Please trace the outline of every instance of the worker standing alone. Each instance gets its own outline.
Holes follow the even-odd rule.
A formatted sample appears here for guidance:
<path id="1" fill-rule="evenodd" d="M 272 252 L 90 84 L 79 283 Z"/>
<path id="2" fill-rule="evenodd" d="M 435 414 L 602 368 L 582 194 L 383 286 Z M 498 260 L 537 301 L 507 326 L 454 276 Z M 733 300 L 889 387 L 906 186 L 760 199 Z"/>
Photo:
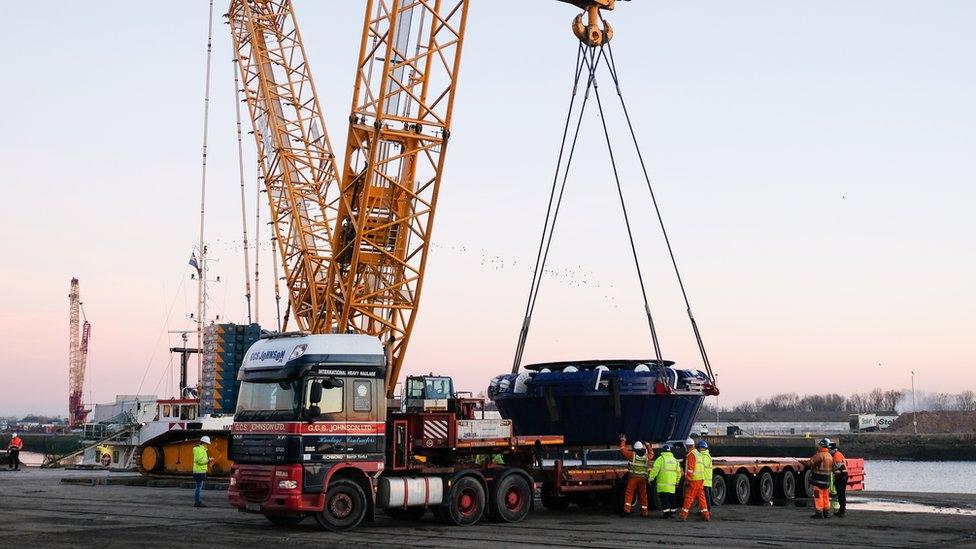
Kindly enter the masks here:
<path id="1" fill-rule="evenodd" d="M 211 440 L 209 436 L 202 436 L 199 444 L 193 448 L 193 459 L 192 472 L 195 483 L 194 498 L 194 507 L 206 507 L 202 501 L 202 493 L 203 485 L 207 477 L 208 466 L 212 464 L 214 460 L 208 456 L 208 452 L 207 447 L 211 444 Z"/>
<path id="2" fill-rule="evenodd" d="M 620 434 L 620 450 L 624 458 L 629 461 L 628 472 L 628 478 L 625 491 L 623 508 L 621 516 L 628 516 L 632 509 L 634 494 L 636 490 L 641 508 L 641 514 L 644 518 L 649 516 L 648 503 L 648 457 L 645 445 L 640 441 L 634 442 L 632 450 L 627 448 L 626 435 Z"/>
<path id="3" fill-rule="evenodd" d="M 19 466 L 20 462 L 19 458 L 19 454 L 23 446 L 23 440 L 19 437 L 18 433 L 13 433 L 8 448 L 8 469 L 19 470 Z"/>
<path id="4" fill-rule="evenodd" d="M 830 487 L 830 477 L 833 466 L 833 459 L 829 452 L 830 439 L 826 438 L 822 438 L 819 443 L 818 451 L 812 456 L 810 461 L 812 473 L 811 478 L 811 484 L 814 490 L 814 502 L 816 513 L 810 517 L 817 519 L 829 518 L 830 502 L 829 485 Z"/>
<path id="5" fill-rule="evenodd" d="M 655 460 L 649 474 L 649 479 L 655 481 L 656 488 L 661 506 L 663 518 L 668 519 L 673 517 L 677 510 L 675 498 L 675 491 L 681 475 L 679 463 L 672 453 L 672 448 L 668 443 L 661 446 L 661 453 Z"/>
<path id="6" fill-rule="evenodd" d="M 846 513 L 846 490 L 849 477 L 844 454 L 839 449 L 837 443 L 831 442 L 828 447 L 829 452 L 832 456 L 832 469 L 834 477 L 834 482 L 839 508 L 833 515 L 843 518 Z"/>
<path id="7" fill-rule="evenodd" d="M 700 516 L 706 521 L 710 521 L 710 514 L 704 493 L 703 486 L 706 474 L 705 465 L 706 461 L 697 447 L 693 447 L 686 456 L 685 465 L 685 488 L 683 505 L 679 515 L 679 520 L 685 521 L 693 504 L 696 499 L 700 509 Z"/>

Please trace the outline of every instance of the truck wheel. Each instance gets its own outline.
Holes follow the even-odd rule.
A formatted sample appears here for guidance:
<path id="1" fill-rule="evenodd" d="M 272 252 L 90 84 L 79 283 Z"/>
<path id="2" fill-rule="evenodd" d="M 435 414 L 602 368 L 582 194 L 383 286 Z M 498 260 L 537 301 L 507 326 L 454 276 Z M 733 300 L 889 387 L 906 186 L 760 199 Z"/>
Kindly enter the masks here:
<path id="1" fill-rule="evenodd" d="M 276 526 L 283 527 L 295 526 L 303 521 L 305 517 L 303 516 L 292 516 L 270 515 L 265 515 L 265 518 L 270 522 Z"/>
<path id="2" fill-rule="evenodd" d="M 571 503 L 567 497 L 554 494 L 553 486 L 548 482 L 543 484 L 541 491 L 541 503 L 547 510 L 556 511 L 565 511 Z"/>
<path id="3" fill-rule="evenodd" d="M 806 498 L 812 499 L 814 496 L 814 489 L 811 483 L 812 475 L 812 469 L 806 469 L 802 474 L 803 489 L 803 493 Z"/>
<path id="4" fill-rule="evenodd" d="M 752 492 L 755 503 L 765 505 L 772 501 L 775 486 L 772 474 L 768 471 L 762 471 L 755 481 L 755 486 Z"/>
<path id="5" fill-rule="evenodd" d="M 734 475 L 732 483 L 733 495 L 734 496 L 733 501 L 740 504 L 747 504 L 751 495 L 751 484 L 747 474 L 743 473 L 738 473 Z"/>
<path id="6" fill-rule="evenodd" d="M 712 479 L 712 500 L 713 505 L 718 506 L 722 505 L 724 503 L 727 496 L 727 486 L 725 478 L 723 475 L 715 474 Z"/>
<path id="7" fill-rule="evenodd" d="M 522 521 L 527 515 L 530 510 L 533 496 L 528 482 L 519 474 L 509 474 L 498 482 L 493 495 L 493 515 L 499 521 L 512 523 Z"/>
<path id="8" fill-rule="evenodd" d="M 365 495 L 361 487 L 356 483 L 350 480 L 338 480 L 330 483 L 325 499 L 325 507 L 323 511 L 315 514 L 315 519 L 321 528 L 332 531 L 340 531 L 352 529 L 362 521 L 366 514 L 367 508 Z"/>
<path id="9" fill-rule="evenodd" d="M 485 492 L 481 482 L 471 476 L 459 478 L 450 490 L 449 499 L 441 511 L 441 518 L 446 524 L 461 526 L 468 526 L 477 523 L 484 515 L 486 501 Z"/>
<path id="10" fill-rule="evenodd" d="M 424 517 L 427 512 L 427 508 L 423 507 L 409 507 L 407 508 L 392 508 L 383 510 L 386 515 L 395 520 L 412 521 L 418 521 Z"/>
<path id="11" fill-rule="evenodd" d="M 783 472 L 778 480 L 776 493 L 779 497 L 791 500 L 796 497 L 796 478 L 792 471 L 788 470 L 783 471 Z"/>

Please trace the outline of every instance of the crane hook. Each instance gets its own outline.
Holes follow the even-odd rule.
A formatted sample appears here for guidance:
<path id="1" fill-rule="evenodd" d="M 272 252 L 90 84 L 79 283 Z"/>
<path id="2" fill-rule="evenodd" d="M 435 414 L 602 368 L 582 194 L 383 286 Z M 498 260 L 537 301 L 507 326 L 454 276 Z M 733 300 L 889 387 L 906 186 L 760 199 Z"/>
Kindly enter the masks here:
<path id="1" fill-rule="evenodd" d="M 603 20 L 603 27 L 600 26 L 601 18 L 599 13 L 600 9 L 610 10 L 614 9 L 615 0 L 590 0 L 584 1 L 568 0 L 585 10 L 574 19 L 572 26 L 574 33 L 580 41 L 591 47 L 599 47 L 609 42 L 613 36 L 613 28 L 607 21 Z"/>

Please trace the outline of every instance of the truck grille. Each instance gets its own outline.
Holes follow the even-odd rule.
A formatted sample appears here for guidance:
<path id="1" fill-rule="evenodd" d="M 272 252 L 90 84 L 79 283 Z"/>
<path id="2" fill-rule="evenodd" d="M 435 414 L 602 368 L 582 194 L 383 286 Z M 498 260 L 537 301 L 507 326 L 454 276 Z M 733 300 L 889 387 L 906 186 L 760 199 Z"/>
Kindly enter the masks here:
<path id="1" fill-rule="evenodd" d="M 251 502 L 262 502 L 266 500 L 271 490 L 273 469 L 247 469 L 239 470 L 237 486 L 244 499 Z"/>

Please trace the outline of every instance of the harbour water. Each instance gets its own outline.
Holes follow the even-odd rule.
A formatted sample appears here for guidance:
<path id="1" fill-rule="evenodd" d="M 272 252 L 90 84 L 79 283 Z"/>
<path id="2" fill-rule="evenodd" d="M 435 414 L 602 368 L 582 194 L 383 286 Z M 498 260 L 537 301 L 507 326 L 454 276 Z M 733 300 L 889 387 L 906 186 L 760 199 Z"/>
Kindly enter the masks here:
<path id="1" fill-rule="evenodd" d="M 871 491 L 915 492 L 976 494 L 976 461 L 958 462 L 867 460 L 865 464 L 865 489 Z"/>

